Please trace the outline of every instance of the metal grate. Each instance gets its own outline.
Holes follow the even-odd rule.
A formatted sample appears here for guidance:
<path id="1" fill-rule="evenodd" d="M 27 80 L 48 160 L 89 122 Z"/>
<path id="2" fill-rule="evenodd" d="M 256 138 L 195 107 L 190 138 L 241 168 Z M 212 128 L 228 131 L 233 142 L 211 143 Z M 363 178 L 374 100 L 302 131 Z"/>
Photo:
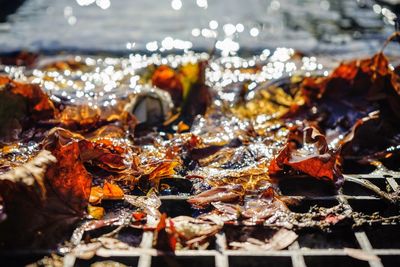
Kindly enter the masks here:
<path id="1" fill-rule="evenodd" d="M 176 251 L 175 255 L 161 255 L 152 247 L 153 233 L 144 231 L 139 247 L 132 252 L 122 251 L 99 250 L 96 257 L 89 261 L 85 261 L 71 257 L 65 260 L 69 266 L 87 266 L 96 261 L 111 260 L 123 263 L 129 266 L 149 267 L 164 266 L 189 266 L 194 267 L 201 266 L 234 267 L 249 266 L 253 267 L 264 266 L 280 266 L 307 267 L 322 266 L 326 267 L 333 266 L 369 266 L 374 267 L 389 266 L 400 266 L 400 225 L 386 225 L 366 227 L 361 230 L 345 229 L 335 230 L 331 233 L 324 233 L 316 231 L 300 231 L 298 240 L 286 250 L 278 251 L 242 251 L 229 249 L 227 239 L 229 233 L 225 231 L 220 232 L 216 237 L 215 244 L 212 249 L 204 250 L 196 250 Z M 381 199 L 373 196 L 367 191 L 357 184 L 347 181 L 338 194 L 329 194 L 321 195 L 320 190 L 313 192 L 312 188 L 304 194 L 305 182 L 298 179 L 298 184 L 290 182 L 290 186 L 283 185 L 282 192 L 286 195 L 294 196 L 301 190 L 303 199 L 300 205 L 293 208 L 295 212 L 307 212 L 309 207 L 314 205 L 326 207 L 333 206 L 339 203 L 349 204 L 354 211 L 361 211 L 368 214 L 380 212 L 386 215 L 399 215 L 398 207 L 391 207 L 388 203 Z M 359 174 L 347 176 L 367 179 L 380 188 L 388 188 L 394 191 L 398 188 L 400 180 L 400 173 L 390 172 L 390 174 L 368 175 Z M 184 207 L 188 207 L 186 197 L 176 196 L 161 196 L 162 204 L 162 209 L 168 213 L 173 212 L 172 216 L 187 215 Z M 349 256 L 346 247 L 359 249 L 371 256 L 378 256 L 380 260 L 361 261 Z"/>

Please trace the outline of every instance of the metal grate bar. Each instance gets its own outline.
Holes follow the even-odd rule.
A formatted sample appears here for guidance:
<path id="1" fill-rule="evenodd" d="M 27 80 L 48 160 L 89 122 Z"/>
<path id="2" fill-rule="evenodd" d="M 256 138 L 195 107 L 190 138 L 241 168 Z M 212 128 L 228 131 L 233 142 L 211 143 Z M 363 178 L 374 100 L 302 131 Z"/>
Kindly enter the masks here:
<path id="1" fill-rule="evenodd" d="M 372 247 L 365 232 L 363 231 L 358 231 L 354 233 L 358 243 L 361 249 L 371 254 L 375 255 Z M 339 192 L 338 199 L 340 202 L 341 203 L 349 205 L 350 209 L 351 207 L 345 197 L 343 197 L 342 191 L 344 190 L 340 189 Z M 372 267 L 383 267 L 383 266 L 380 260 L 378 261 L 369 261 L 369 265 Z"/>
<path id="2" fill-rule="evenodd" d="M 221 232 L 216 235 L 215 248 L 208 250 L 188 250 L 176 251 L 174 256 L 178 263 L 180 259 L 190 259 L 194 266 L 199 266 L 199 262 L 205 259 L 213 258 L 213 265 L 217 267 L 242 266 L 237 264 L 237 258 L 254 263 L 256 261 L 255 266 L 264 266 L 263 260 L 289 259 L 290 263 L 293 267 L 315 266 L 314 262 L 310 265 L 309 258 L 339 257 L 341 259 L 349 256 L 347 251 L 342 248 L 309 248 L 305 247 L 298 241 L 292 244 L 287 250 L 275 251 L 266 251 L 258 250 L 254 251 L 234 250 L 229 249 L 227 242 L 227 238 L 225 232 Z M 156 259 L 163 258 L 156 249 L 152 248 L 153 236 L 153 232 L 144 232 L 141 241 L 140 247 L 133 251 L 107 251 L 107 255 L 113 260 L 118 261 L 123 258 L 139 257 L 137 266 L 142 267 L 155 267 L 163 265 Z M 382 201 L 380 198 L 369 195 L 358 195 L 350 192 L 344 193 L 342 188 L 337 195 L 319 196 L 290 196 L 301 200 L 314 201 L 317 203 L 321 201 L 331 201 L 344 204 L 353 209 L 351 201 L 360 201 L 364 206 L 364 201 Z M 353 231 L 354 239 L 358 247 L 367 254 L 385 257 L 400 257 L 400 247 L 396 247 L 388 249 L 375 247 L 365 231 Z M 391 172 L 390 175 L 381 175 L 380 177 L 373 175 L 356 174 L 351 176 L 370 180 L 372 183 L 387 183 L 393 191 L 399 188 L 398 184 L 400 173 Z M 189 196 L 160 196 L 162 202 L 173 202 L 172 206 L 184 204 Z M 380 267 L 384 266 L 381 260 L 371 260 L 367 263 L 372 267 Z M 71 256 L 64 258 L 66 266 L 74 266 L 76 262 Z M 207 266 L 211 265 L 207 261 Z"/>
<path id="3" fill-rule="evenodd" d="M 306 267 L 305 261 L 303 255 L 297 251 L 300 249 L 300 245 L 299 245 L 298 241 L 295 241 L 289 248 L 289 250 L 293 250 L 295 254 L 294 254 L 291 256 L 292 262 L 293 267 Z"/>
<path id="4" fill-rule="evenodd" d="M 226 252 L 226 246 L 227 242 L 226 237 L 224 233 L 220 233 L 216 235 L 216 249 L 219 253 L 216 254 L 215 261 L 215 266 L 218 267 L 228 267 L 229 265 L 228 257 L 227 256 L 225 252 Z"/>
<path id="5" fill-rule="evenodd" d="M 140 246 L 141 248 L 150 249 L 152 248 L 153 233 L 151 232 L 144 232 L 142 237 L 142 241 Z M 146 267 L 151 266 L 151 255 L 143 253 L 139 258 L 138 267 Z"/>

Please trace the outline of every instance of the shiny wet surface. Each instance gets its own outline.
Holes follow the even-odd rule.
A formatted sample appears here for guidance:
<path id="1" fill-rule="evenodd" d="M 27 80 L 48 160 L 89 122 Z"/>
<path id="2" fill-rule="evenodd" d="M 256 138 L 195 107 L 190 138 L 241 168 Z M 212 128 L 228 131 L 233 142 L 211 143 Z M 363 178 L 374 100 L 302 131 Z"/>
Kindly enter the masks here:
<path id="1" fill-rule="evenodd" d="M 365 0 L 320 0 L 316 1 L 300 0 L 293 1 L 285 0 L 272 0 L 228 1 L 215 1 L 199 0 L 195 1 L 173 0 L 158 1 L 86 0 L 67 1 L 35 0 L 28 0 L 4 23 L 0 23 L 1 52 L 24 49 L 36 51 L 58 51 L 62 50 L 77 51 L 128 53 L 132 51 L 139 51 L 148 53 L 163 52 L 181 52 L 185 50 L 195 50 L 208 51 L 214 49 L 223 54 L 234 54 L 240 51 L 261 51 L 267 48 L 288 47 L 310 54 L 334 54 L 340 57 L 352 57 L 374 53 L 390 33 L 394 32 L 396 16 L 393 8 Z M 398 50 L 394 45 L 389 51 Z"/>

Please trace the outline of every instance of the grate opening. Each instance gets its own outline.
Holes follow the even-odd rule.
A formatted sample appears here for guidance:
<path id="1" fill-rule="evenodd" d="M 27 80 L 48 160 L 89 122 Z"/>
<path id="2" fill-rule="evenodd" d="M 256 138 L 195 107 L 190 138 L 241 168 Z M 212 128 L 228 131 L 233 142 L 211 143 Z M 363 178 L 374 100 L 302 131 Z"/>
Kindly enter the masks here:
<path id="1" fill-rule="evenodd" d="M 249 237 L 263 240 L 269 237 L 272 232 L 271 228 L 260 226 L 248 226 L 226 225 L 215 239 L 211 240 L 208 248 L 203 250 L 178 250 L 175 255 L 162 256 L 152 247 L 153 233 L 127 227 L 123 229 L 116 236 L 119 240 L 139 249 L 130 251 L 107 251 L 109 258 L 97 256 L 88 261 L 76 259 L 74 266 L 89 266 L 93 263 L 111 260 L 130 266 L 148 267 L 153 266 L 216 266 L 220 267 L 255 266 L 292 266 L 296 267 L 333 266 L 369 266 L 373 267 L 390 266 L 399 266 L 400 250 L 400 228 L 396 225 L 389 225 L 364 227 L 357 233 L 348 225 L 338 225 L 331 228 L 329 232 L 313 229 L 297 230 L 298 238 L 289 248 L 281 251 L 263 250 L 236 250 L 229 246 L 230 241 L 244 242 Z M 344 190 L 346 195 L 344 196 L 326 183 L 304 178 L 298 178 L 291 180 L 282 180 L 281 187 L 284 195 L 301 196 L 300 201 L 295 205 L 288 205 L 291 210 L 298 213 L 307 213 L 312 206 L 331 208 L 340 202 L 349 203 L 353 210 L 371 215 L 378 211 L 383 216 L 398 215 L 400 208 L 380 199 L 375 196 L 363 194 L 357 187 L 351 184 L 347 184 Z M 208 210 L 198 210 L 191 207 L 187 202 L 187 195 L 178 194 L 170 195 L 161 194 L 160 199 L 162 204 L 160 210 L 171 217 L 183 215 L 189 215 L 195 217 Z M 390 177 L 382 175 L 351 175 L 367 179 L 382 189 L 388 185 L 395 189 L 397 185 L 399 174 L 389 173 Z M 16 255 L 3 259 L 0 254 L 1 265 L 10 266 L 22 266 L 40 259 L 44 255 L 33 257 L 24 257 Z M 365 254 L 378 255 L 382 260 L 382 265 L 379 261 L 373 262 L 361 261 L 346 255 L 344 248 L 361 249 Z M 83 240 L 97 237 L 104 233 L 112 231 L 116 227 L 107 227 L 100 230 L 89 231 L 84 234 Z M 104 203 L 107 209 L 132 211 L 125 204 L 111 203 Z"/>
<path id="2" fill-rule="evenodd" d="M 213 256 L 194 256 L 196 257 L 188 256 L 157 256 L 151 258 L 151 266 L 154 267 L 185 267 L 189 266 L 192 267 L 215 266 L 215 260 Z"/>
<path id="3" fill-rule="evenodd" d="M 359 248 L 359 245 L 355 236 L 351 228 L 345 228 L 341 229 L 336 229 L 333 233 L 328 233 L 316 230 L 304 230 L 299 232 L 298 243 L 302 249 L 308 248 L 315 249 L 330 249 L 328 248 L 342 249 L 346 247 L 355 248 Z"/>
<path id="4" fill-rule="evenodd" d="M 30 253 L 32 254 L 23 253 L 20 255 L 12 254 L 5 252 L 0 252 L 0 266 L 25 266 L 34 262 L 36 262 L 42 259 L 46 256 L 50 256 L 49 255 L 48 253 Z"/>
<path id="5" fill-rule="evenodd" d="M 121 241 L 133 247 L 139 247 L 143 237 L 143 231 L 141 230 L 129 227 L 126 227 L 121 230 L 118 233 L 115 237 L 116 238 Z M 94 238 L 100 237 L 105 234 L 109 233 L 117 228 L 119 226 L 107 226 L 109 227 L 105 227 L 98 229 L 94 230 L 85 232 L 85 233 L 82 238 L 82 240 L 88 241 Z"/>
<path id="6" fill-rule="evenodd" d="M 343 186 L 343 194 L 347 195 L 362 196 L 370 196 L 374 194 L 369 190 L 365 188 L 360 185 L 353 182 L 348 182 L 346 181 Z M 369 179 L 369 181 L 384 191 L 387 191 L 388 187 L 388 185 L 385 178 L 375 178 L 373 179 Z"/>
<path id="7" fill-rule="evenodd" d="M 385 255 L 383 256 L 378 256 L 380 257 L 382 262 L 385 267 L 396 267 L 400 266 L 400 255 L 395 256 L 389 255 L 391 256 Z"/>
<path id="8" fill-rule="evenodd" d="M 161 213 L 165 213 L 170 217 L 174 217 L 183 215 L 190 216 L 194 216 L 200 212 L 196 209 L 192 208 L 190 204 L 185 200 L 180 200 L 166 199 L 164 200 L 163 200 L 159 210 L 160 210 Z"/>
<path id="9" fill-rule="evenodd" d="M 232 242 L 246 242 L 248 238 L 251 238 L 259 240 L 262 242 L 267 239 L 271 238 L 275 232 L 275 230 L 273 229 L 265 228 L 261 226 L 246 226 L 242 227 L 238 226 L 226 226 L 225 225 L 224 230 L 226 237 L 228 248 L 229 249 L 233 249 L 229 244 Z"/>
<path id="10" fill-rule="evenodd" d="M 98 229 L 87 231 L 84 234 L 82 238 L 82 240 L 89 240 L 95 238 L 101 237 L 101 236 L 110 232 L 116 229 L 119 226 L 106 226 Z"/>
<path id="11" fill-rule="evenodd" d="M 322 267 L 320 266 L 329 267 L 356 267 L 354 266 L 360 267 L 369 266 L 368 262 L 363 261 L 355 259 L 350 257 L 342 256 L 305 256 L 304 258 L 307 267 Z"/>
<path id="12" fill-rule="evenodd" d="M 139 247 L 142 241 L 143 235 L 143 231 L 138 229 L 132 228 L 125 228 L 118 232 L 117 239 L 133 247 Z"/>
<path id="13" fill-rule="evenodd" d="M 342 166 L 344 175 L 345 174 L 351 174 L 355 173 L 362 174 L 368 174 L 372 172 L 376 169 L 376 167 L 372 165 L 368 165 L 357 163 L 359 162 L 354 161 L 346 160 L 348 161 L 344 161 Z"/>
<path id="14" fill-rule="evenodd" d="M 376 212 L 379 212 L 379 214 L 386 217 L 390 216 L 394 216 L 399 214 L 399 207 L 398 207 L 387 202 L 379 199 L 349 199 L 348 202 L 354 211 L 359 212 L 365 213 L 366 214 L 371 215 Z"/>
<path id="15" fill-rule="evenodd" d="M 297 177 L 295 178 L 290 178 L 282 179 L 279 183 L 279 187 L 281 191 L 284 195 L 291 196 L 299 196 L 299 195 L 307 197 L 320 197 L 324 196 L 335 195 L 336 191 L 334 187 L 330 184 L 323 181 L 317 181 L 314 179 L 306 177 Z"/>
<path id="16" fill-rule="evenodd" d="M 193 185 L 191 181 L 187 179 L 177 178 L 169 178 L 167 179 L 162 179 L 160 182 L 160 194 L 163 195 L 173 195 L 186 194 L 190 194 L 192 190 Z"/>
<path id="17" fill-rule="evenodd" d="M 319 200 L 311 199 L 302 199 L 298 205 L 289 205 L 289 209 L 294 212 L 299 213 L 308 213 L 310 209 L 314 206 L 323 207 L 329 208 L 339 204 L 339 202 L 335 199 L 323 199 Z"/>
<path id="18" fill-rule="evenodd" d="M 232 267 L 266 267 L 264 266 L 273 267 L 281 267 L 292 266 L 292 261 L 290 257 L 284 256 L 252 256 L 248 257 L 242 256 L 231 256 L 228 258 L 229 266 Z"/>
<path id="19" fill-rule="evenodd" d="M 381 249 L 399 248 L 400 246 L 400 227 L 397 225 L 385 225 L 381 226 L 371 227 L 365 230 L 366 234 L 369 239 L 371 244 L 374 248 Z"/>
<path id="20" fill-rule="evenodd" d="M 395 153 L 393 156 L 388 158 L 384 159 L 381 161 L 386 168 L 393 171 L 400 171 L 400 167 L 399 164 L 400 158 Z"/>
<path id="21" fill-rule="evenodd" d="M 99 266 L 116 266 L 114 265 L 107 265 L 107 261 L 117 262 L 123 264 L 127 266 L 137 266 L 139 261 L 139 257 L 135 257 L 129 256 L 131 257 L 104 257 L 94 256 L 91 260 L 86 260 L 76 259 L 74 267 L 89 267 L 93 264 L 97 262 L 98 265 L 99 263 Z"/>

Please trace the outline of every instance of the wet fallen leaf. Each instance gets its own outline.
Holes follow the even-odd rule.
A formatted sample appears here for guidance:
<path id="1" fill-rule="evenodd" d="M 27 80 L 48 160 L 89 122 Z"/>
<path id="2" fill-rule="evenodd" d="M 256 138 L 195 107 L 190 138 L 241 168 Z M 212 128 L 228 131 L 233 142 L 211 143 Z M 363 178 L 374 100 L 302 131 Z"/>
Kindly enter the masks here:
<path id="1" fill-rule="evenodd" d="M 124 193 L 122 189 L 116 184 L 105 181 L 103 187 L 103 199 L 110 200 L 119 200 L 124 198 Z"/>
<path id="2" fill-rule="evenodd" d="M 189 130 L 190 128 L 188 125 L 181 121 L 181 122 L 178 123 L 178 133 L 181 133 Z"/>
<path id="3" fill-rule="evenodd" d="M 203 207 L 207 206 L 213 202 L 221 201 L 222 202 L 234 202 L 239 200 L 243 197 L 245 192 L 243 186 L 239 185 L 231 185 L 229 186 L 224 186 L 216 187 L 189 198 L 188 202 L 196 206 Z"/>
<path id="4" fill-rule="evenodd" d="M 397 121 L 400 117 L 400 105 L 399 74 L 390 67 L 389 61 L 383 53 L 379 52 L 370 58 L 345 62 L 338 66 L 328 77 L 309 77 L 304 79 L 299 86 L 300 91 L 305 103 L 294 108 L 286 114 L 286 118 L 304 119 L 315 122 L 326 135 L 332 146 L 338 148 L 341 144 L 345 143 L 347 147 L 343 152 L 345 164 L 357 161 L 362 164 L 369 164 L 369 160 L 362 160 L 363 156 L 369 156 L 376 153 L 375 159 L 384 159 L 386 155 L 393 156 L 384 150 L 394 145 L 400 132 Z M 370 116 L 374 113 L 375 119 L 371 120 Z M 379 138 L 369 138 L 373 136 L 379 136 Z M 396 150 L 395 155 L 400 155 Z M 368 132 L 369 136 L 364 134 Z"/>
<path id="5" fill-rule="evenodd" d="M 293 242 L 297 240 L 298 236 L 295 232 L 284 228 L 280 228 L 279 230 L 274 230 L 270 229 L 269 231 L 265 230 L 264 231 L 263 235 L 269 234 L 267 236 L 264 240 L 261 234 L 256 236 L 260 228 L 244 228 L 240 233 L 237 233 L 233 236 L 242 235 L 239 238 L 240 241 L 235 241 L 229 242 L 229 246 L 235 249 L 252 250 L 281 250 L 286 248 L 292 244 Z"/>
<path id="6" fill-rule="evenodd" d="M 110 249 L 113 250 L 124 250 L 129 249 L 129 245 L 117 239 L 108 237 L 100 237 L 96 239 L 99 241 L 100 241 L 104 248 Z"/>
<path id="7" fill-rule="evenodd" d="M 292 170 L 307 174 L 318 179 L 327 179 L 339 185 L 344 181 L 339 166 L 339 156 L 337 151 L 329 149 L 325 136 L 321 134 L 318 130 L 312 127 L 309 127 L 303 130 L 296 128 L 292 128 L 286 145 L 271 162 L 269 168 L 269 175 L 279 175 L 284 173 L 288 174 Z"/>
<path id="8" fill-rule="evenodd" d="M 32 247 L 51 248 L 61 241 L 72 228 L 78 220 L 84 216 L 89 196 L 91 179 L 79 158 L 79 147 L 75 141 L 64 146 L 58 142 L 52 147 L 51 151 L 42 151 L 37 156 L 27 163 L 7 173 L 3 174 L 0 183 L 0 194 L 4 203 L 6 218 L 0 225 L 2 234 L 0 237 L 2 246 L 9 248 L 16 247 Z M 16 236 L 15 232 L 23 232 L 23 235 Z"/>
<path id="9" fill-rule="evenodd" d="M 92 187 L 90 192 L 89 203 L 96 205 L 97 204 L 101 203 L 101 201 L 103 198 L 103 188 L 98 186 L 93 186 L 95 187 Z"/>
<path id="10" fill-rule="evenodd" d="M 32 84 L 28 84 L 17 82 L 6 77 L 0 76 L 0 123 L 2 126 L 0 129 L 0 142 L 10 142 L 19 139 L 22 132 L 37 126 L 36 122 L 54 118 L 57 112 L 53 104 L 45 93 L 41 89 L 38 85 Z"/>
<path id="11" fill-rule="evenodd" d="M 159 207 L 161 206 L 161 202 L 154 190 L 150 190 L 146 196 L 137 196 L 125 195 L 125 201 L 138 208 L 146 214 L 147 214 L 147 225 L 151 227 L 155 226 L 158 221 L 159 220 L 161 215 L 159 211 Z M 136 211 L 135 215 L 136 213 L 135 219 L 141 219 L 143 215 L 142 213 L 137 213 Z"/>
<path id="12" fill-rule="evenodd" d="M 180 106 L 183 98 L 183 86 L 181 82 L 179 73 L 170 67 L 165 65 L 162 65 L 157 68 L 153 74 L 151 79 L 153 85 L 158 87 L 169 92 L 173 101 L 176 106 Z"/>
<path id="13" fill-rule="evenodd" d="M 93 218 L 97 220 L 104 218 L 105 212 L 103 207 L 99 207 L 90 205 L 88 205 L 88 214 Z"/>
<path id="14" fill-rule="evenodd" d="M 177 242 L 177 234 L 175 229 L 173 225 L 170 220 L 169 220 L 167 218 L 167 215 L 165 213 L 160 216 L 159 222 L 154 233 L 154 237 L 153 242 L 155 248 L 162 251 L 175 251 L 176 246 Z M 167 220 L 168 220 L 169 222 L 169 227 L 167 227 Z"/>
<path id="15" fill-rule="evenodd" d="M 181 248 L 188 248 L 190 249 L 203 248 L 207 247 L 210 242 L 210 239 L 220 230 L 222 226 L 214 224 L 213 222 L 200 220 L 185 216 L 179 216 L 172 219 L 173 225 L 178 236 L 177 242 Z"/>

